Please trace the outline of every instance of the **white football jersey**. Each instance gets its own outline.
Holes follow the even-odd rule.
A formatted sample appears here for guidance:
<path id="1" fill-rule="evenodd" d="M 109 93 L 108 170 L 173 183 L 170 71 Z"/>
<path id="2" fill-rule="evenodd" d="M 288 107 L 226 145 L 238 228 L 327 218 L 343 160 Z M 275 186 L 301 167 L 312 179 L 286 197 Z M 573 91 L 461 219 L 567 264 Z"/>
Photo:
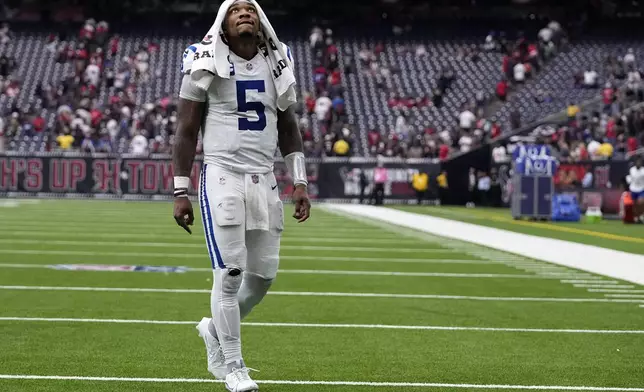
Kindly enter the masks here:
<path id="1" fill-rule="evenodd" d="M 205 163 L 226 167 L 238 172 L 249 173 L 265 173 L 273 171 L 273 161 L 278 141 L 277 118 L 277 95 L 270 66 L 261 51 L 249 62 L 231 52 L 229 56 L 231 71 L 229 80 L 216 75 L 205 95 L 206 113 L 202 124 L 204 159 Z M 195 57 L 201 53 L 200 44 L 192 44 L 184 53 L 182 73 L 189 74 Z M 188 99 L 193 99 L 182 87 L 180 97 Z M 287 47 L 286 51 L 291 59 L 290 51 Z"/>
<path id="2" fill-rule="evenodd" d="M 630 168 L 628 179 L 630 184 L 629 191 L 638 193 L 644 191 L 644 166 L 638 168 L 634 166 Z"/>

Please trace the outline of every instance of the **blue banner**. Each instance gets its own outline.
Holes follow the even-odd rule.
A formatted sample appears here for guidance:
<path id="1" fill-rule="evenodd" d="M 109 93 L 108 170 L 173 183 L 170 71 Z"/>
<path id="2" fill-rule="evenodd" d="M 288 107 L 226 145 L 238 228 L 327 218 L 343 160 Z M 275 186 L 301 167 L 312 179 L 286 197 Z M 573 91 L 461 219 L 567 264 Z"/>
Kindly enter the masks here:
<path id="1" fill-rule="evenodd" d="M 514 174 L 525 175 L 535 175 L 552 176 L 555 174 L 557 167 L 557 162 L 556 158 L 552 156 L 550 147 L 546 145 L 541 145 L 530 144 L 526 145 L 519 145 L 513 152 L 513 160 L 515 164 L 514 169 Z"/>

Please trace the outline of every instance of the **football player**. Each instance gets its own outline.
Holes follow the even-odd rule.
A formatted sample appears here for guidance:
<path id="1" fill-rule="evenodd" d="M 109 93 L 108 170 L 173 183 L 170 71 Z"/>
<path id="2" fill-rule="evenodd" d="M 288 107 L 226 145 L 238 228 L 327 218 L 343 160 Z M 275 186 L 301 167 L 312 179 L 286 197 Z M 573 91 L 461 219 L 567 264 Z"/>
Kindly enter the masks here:
<path id="1" fill-rule="evenodd" d="M 209 371 L 217 378 L 224 379 L 227 389 L 232 392 L 257 391 L 258 387 L 249 375 L 242 354 L 240 325 L 242 320 L 264 297 L 276 276 L 279 259 L 280 239 L 283 228 L 283 208 L 273 170 L 273 156 L 278 145 L 294 182 L 293 200 L 295 207 L 294 217 L 299 223 L 309 219 L 310 210 L 302 142 L 295 113 L 291 107 L 283 111 L 278 109 L 272 69 L 260 50 L 260 19 L 253 1 L 237 0 L 228 8 L 222 28 L 229 48 L 230 78 L 215 77 L 207 90 L 200 89 L 190 77 L 191 57 L 198 56 L 201 48 L 210 45 L 210 40 L 190 47 L 185 53 L 173 158 L 175 174 L 174 218 L 188 233 L 194 220 L 193 209 L 188 196 L 189 179 L 200 129 L 203 137 L 204 161 L 200 181 L 199 198 L 207 246 L 213 269 L 213 287 L 211 297 L 211 318 L 203 318 L 197 328 L 206 345 Z"/>

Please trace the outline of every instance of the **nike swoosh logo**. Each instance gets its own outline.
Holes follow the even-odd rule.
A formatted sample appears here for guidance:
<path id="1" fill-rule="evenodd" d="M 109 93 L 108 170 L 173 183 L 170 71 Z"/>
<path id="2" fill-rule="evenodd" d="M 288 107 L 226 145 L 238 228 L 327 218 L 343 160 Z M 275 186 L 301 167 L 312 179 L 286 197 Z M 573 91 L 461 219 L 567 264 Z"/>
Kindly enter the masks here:
<path id="1" fill-rule="evenodd" d="M 275 190 L 276 189 L 278 185 L 276 183 L 276 185 L 271 187 L 272 190 Z"/>

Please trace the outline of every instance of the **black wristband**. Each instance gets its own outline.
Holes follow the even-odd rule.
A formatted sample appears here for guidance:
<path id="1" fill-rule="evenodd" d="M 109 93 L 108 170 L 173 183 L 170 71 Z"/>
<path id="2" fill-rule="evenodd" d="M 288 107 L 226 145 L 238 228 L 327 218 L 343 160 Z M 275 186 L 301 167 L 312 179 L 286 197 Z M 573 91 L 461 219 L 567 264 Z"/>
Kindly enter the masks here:
<path id="1" fill-rule="evenodd" d="M 174 190 L 174 197 L 187 197 L 188 195 L 188 189 L 186 188 L 178 188 Z"/>

